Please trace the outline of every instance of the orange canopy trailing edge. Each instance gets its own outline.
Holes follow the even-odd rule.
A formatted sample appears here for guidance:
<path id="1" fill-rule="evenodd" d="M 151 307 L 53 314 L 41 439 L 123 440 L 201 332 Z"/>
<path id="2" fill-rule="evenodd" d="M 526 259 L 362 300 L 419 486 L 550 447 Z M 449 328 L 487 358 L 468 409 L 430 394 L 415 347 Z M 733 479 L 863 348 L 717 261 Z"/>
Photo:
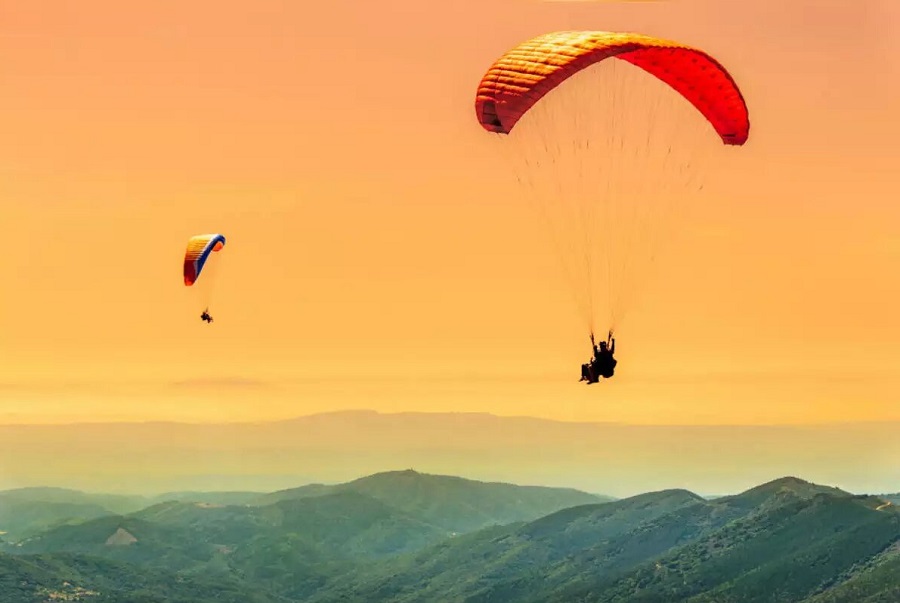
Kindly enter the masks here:
<path id="1" fill-rule="evenodd" d="M 496 61 L 481 80 L 476 96 L 476 111 L 479 122 L 487 131 L 508 134 L 523 115 L 545 95 L 572 75 L 606 58 L 613 57 L 626 61 L 644 70 L 670 86 L 696 107 L 711 124 L 726 145 L 743 145 L 749 136 L 749 118 L 744 98 L 731 76 L 715 59 L 703 52 L 678 43 L 638 34 L 589 31 L 582 32 L 551 32 L 532 39 L 509 51 Z"/>

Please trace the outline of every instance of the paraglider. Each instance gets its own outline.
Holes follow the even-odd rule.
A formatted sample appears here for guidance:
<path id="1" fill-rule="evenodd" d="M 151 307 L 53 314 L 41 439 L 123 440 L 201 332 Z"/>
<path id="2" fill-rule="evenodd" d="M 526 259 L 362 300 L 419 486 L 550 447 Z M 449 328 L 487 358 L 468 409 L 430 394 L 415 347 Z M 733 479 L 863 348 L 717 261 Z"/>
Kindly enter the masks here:
<path id="1" fill-rule="evenodd" d="M 194 286 L 210 260 L 211 254 L 221 251 L 225 245 L 225 238 L 220 234 L 206 234 L 192 237 L 188 241 L 183 264 L 183 276 L 185 286 L 190 287 Z M 208 286 L 204 287 L 202 294 L 207 299 L 205 305 L 206 307 L 200 317 L 204 321 L 210 324 L 213 320 L 208 311 L 208 298 L 211 293 L 212 279 L 204 279 Z"/>
<path id="2" fill-rule="evenodd" d="M 594 341 L 593 333 L 591 339 L 593 351 L 593 358 L 587 363 L 582 365 L 581 378 L 579 381 L 586 381 L 588 384 L 597 383 L 601 377 L 608 379 L 613 376 L 618 361 L 614 358 L 615 350 L 615 339 L 611 330 L 606 341 L 601 341 L 598 345 Z"/>
<path id="3" fill-rule="evenodd" d="M 515 176 L 546 222 L 592 341 L 593 360 L 582 366 L 582 382 L 613 377 L 615 367 L 613 334 L 630 307 L 656 255 L 660 239 L 676 230 L 673 210 L 682 208 L 703 189 L 701 156 L 746 143 L 750 128 L 747 106 L 735 80 L 716 59 L 700 50 L 679 43 L 639 34 L 595 31 L 570 31 L 545 34 L 524 42 L 498 58 L 479 81 L 474 107 L 479 125 L 502 141 L 498 145 L 512 160 Z M 607 341 L 594 346 L 594 335 L 600 322 L 609 333 Z"/>

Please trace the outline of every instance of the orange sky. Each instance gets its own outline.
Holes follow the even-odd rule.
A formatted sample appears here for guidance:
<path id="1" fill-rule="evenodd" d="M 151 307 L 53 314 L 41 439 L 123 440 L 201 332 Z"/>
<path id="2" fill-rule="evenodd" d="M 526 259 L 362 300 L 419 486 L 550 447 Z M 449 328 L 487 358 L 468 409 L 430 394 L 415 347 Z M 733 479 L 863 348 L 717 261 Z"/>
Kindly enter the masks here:
<path id="1" fill-rule="evenodd" d="M 0 229 L 0 423 L 163 418 L 208 421 L 278 418 L 346 408 L 435 411 L 459 410 L 568 419 L 663 423 L 788 423 L 900 419 L 899 319 L 900 204 L 896 203 L 900 96 L 900 8 L 895 0 L 676 0 L 666 3 L 541 3 L 518 0 L 254 2 L 85 0 L 80 2 L 9 0 L 0 19 Z M 567 28 L 639 31 L 697 45 L 718 57 L 740 83 L 749 104 L 753 131 L 734 169 L 713 180 L 714 198 L 667 254 L 620 334 L 620 363 L 615 380 L 589 389 L 575 382 L 588 348 L 574 306 L 535 216 L 522 208 L 491 162 L 492 143 L 474 121 L 473 100 L 479 78 L 497 55 L 532 35 Z M 198 320 L 195 300 L 181 282 L 180 263 L 188 236 L 221 231 L 228 239 L 218 277 L 211 327 Z"/>

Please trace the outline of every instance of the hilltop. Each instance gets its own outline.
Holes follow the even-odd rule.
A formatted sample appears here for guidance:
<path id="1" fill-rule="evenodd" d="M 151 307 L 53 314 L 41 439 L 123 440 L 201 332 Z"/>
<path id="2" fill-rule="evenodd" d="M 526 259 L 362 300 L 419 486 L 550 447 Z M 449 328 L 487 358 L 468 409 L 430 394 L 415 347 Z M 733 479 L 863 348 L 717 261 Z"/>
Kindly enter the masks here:
<path id="1" fill-rule="evenodd" d="M 357 479 L 348 483 L 330 486 L 318 484 L 276 492 L 258 499 L 258 504 L 323 495 L 335 492 L 354 492 L 366 495 L 409 513 L 425 518 L 436 525 L 453 532 L 464 532 L 495 524 L 509 523 L 536 518 L 562 508 L 583 504 L 611 501 L 611 497 L 598 496 L 572 489 L 525 486 L 494 482 L 490 483 L 450 476 L 429 475 L 410 470 L 381 473 Z"/>

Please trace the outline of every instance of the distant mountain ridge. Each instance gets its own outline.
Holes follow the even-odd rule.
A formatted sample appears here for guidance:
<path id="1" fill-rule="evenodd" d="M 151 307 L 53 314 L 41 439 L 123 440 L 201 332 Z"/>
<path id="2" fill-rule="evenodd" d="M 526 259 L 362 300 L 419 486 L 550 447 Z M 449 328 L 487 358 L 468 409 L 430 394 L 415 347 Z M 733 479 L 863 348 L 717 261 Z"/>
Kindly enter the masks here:
<path id="1" fill-rule="evenodd" d="M 816 482 L 838 484 L 851 491 L 897 491 L 897 484 L 876 477 L 893 475 L 892 459 L 900 458 L 900 423 L 790 426 L 663 426 L 565 422 L 523 417 L 501 417 L 483 413 L 379 413 L 371 411 L 346 411 L 307 416 L 285 421 L 231 424 L 135 423 L 56 425 L 0 425 L 0 458 L 17 458 L 0 472 L 0 487 L 51 484 L 88 491 L 108 491 L 114 487 L 121 492 L 242 491 L 270 492 L 308 483 L 337 484 L 389 468 L 410 467 L 429 474 L 463 474 L 478 480 L 565 487 L 620 497 L 663 488 L 684 487 L 703 495 L 736 492 L 783 475 L 800 474 Z M 146 471 L 133 472 L 137 464 Z M 92 470 L 103 465 L 103 473 Z"/>

